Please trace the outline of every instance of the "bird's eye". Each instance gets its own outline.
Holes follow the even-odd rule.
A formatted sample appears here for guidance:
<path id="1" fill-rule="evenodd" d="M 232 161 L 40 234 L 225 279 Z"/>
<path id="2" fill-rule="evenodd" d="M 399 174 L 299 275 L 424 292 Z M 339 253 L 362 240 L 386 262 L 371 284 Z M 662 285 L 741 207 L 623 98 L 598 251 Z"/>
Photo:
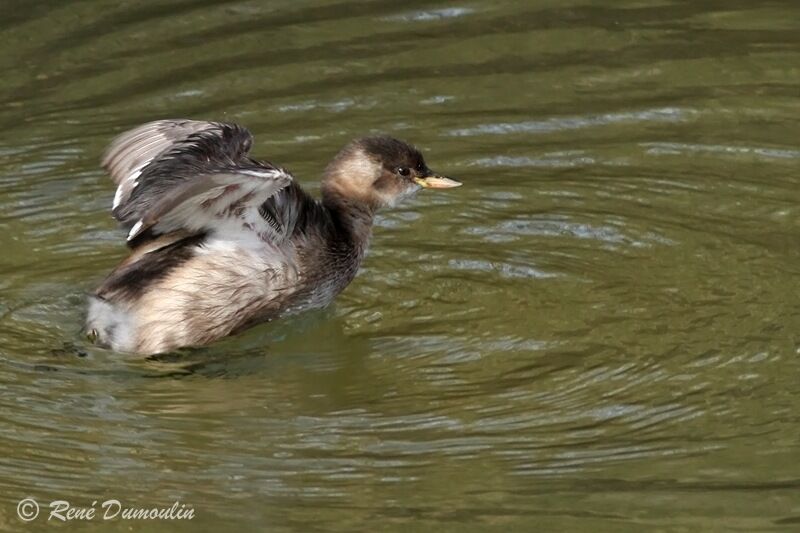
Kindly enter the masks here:
<path id="1" fill-rule="evenodd" d="M 396 171 L 402 176 L 407 177 L 410 175 L 410 169 L 406 167 L 398 167 Z"/>

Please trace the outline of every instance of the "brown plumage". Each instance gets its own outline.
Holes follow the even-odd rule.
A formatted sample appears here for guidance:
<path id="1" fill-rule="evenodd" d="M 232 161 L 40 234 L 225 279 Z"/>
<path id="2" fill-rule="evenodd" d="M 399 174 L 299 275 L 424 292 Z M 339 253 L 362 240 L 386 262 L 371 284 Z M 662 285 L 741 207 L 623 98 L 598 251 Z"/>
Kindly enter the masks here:
<path id="1" fill-rule="evenodd" d="M 330 162 L 323 176 L 320 201 L 308 196 L 285 169 L 249 158 L 252 136 L 245 128 L 234 124 L 181 120 L 163 120 L 145 124 L 118 136 L 109 147 L 102 163 L 118 186 L 111 213 L 127 231 L 131 254 L 103 281 L 90 298 L 86 332 L 95 343 L 120 351 L 151 354 L 208 343 L 261 322 L 306 309 L 325 306 L 352 281 L 366 252 L 375 211 L 425 188 L 457 187 L 459 182 L 431 173 L 418 149 L 388 136 L 369 137 L 351 142 Z"/>

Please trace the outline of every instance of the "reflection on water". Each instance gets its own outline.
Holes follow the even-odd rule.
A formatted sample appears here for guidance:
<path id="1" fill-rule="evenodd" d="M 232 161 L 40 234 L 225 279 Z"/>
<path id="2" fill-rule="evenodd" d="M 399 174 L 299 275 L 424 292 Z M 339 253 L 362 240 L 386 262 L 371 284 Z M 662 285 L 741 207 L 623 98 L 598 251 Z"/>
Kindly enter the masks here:
<path id="1" fill-rule="evenodd" d="M 66 497 L 84 506 L 109 497 L 140 505 L 191 503 L 205 528 L 271 526 L 278 530 L 441 529 L 638 530 L 660 528 L 759 530 L 798 524 L 797 386 L 800 310 L 794 298 L 798 266 L 798 81 L 800 8 L 788 0 L 759 5 L 743 1 L 463 3 L 248 2 L 100 3 L 89 1 L 21 3 L 1 19 L 0 84 L 0 425 L 0 529 L 17 529 L 16 502 L 28 494 L 42 501 Z M 108 214 L 114 190 L 96 160 L 113 134 L 147 120 L 180 116 L 241 121 L 257 135 L 254 154 L 288 166 L 310 189 L 329 158 L 350 138 L 386 131 L 419 144 L 432 166 L 466 182 L 454 195 L 425 194 L 379 219 L 370 256 L 358 278 L 330 309 L 259 327 L 210 347 L 137 361 L 89 346 L 80 335 L 85 295 L 124 254 L 123 236 Z M 181 524 L 161 522 L 147 527 L 172 531 Z"/>
<path id="2" fill-rule="evenodd" d="M 612 113 L 581 117 L 556 118 L 539 121 L 530 121 L 514 123 L 484 124 L 471 128 L 453 130 L 447 133 L 454 136 L 471 136 L 491 134 L 503 135 L 520 133 L 529 134 L 541 134 L 561 131 L 603 126 L 621 123 L 650 122 L 674 122 L 687 120 L 687 117 L 693 114 L 693 110 L 685 110 L 668 108 L 632 112 Z"/>

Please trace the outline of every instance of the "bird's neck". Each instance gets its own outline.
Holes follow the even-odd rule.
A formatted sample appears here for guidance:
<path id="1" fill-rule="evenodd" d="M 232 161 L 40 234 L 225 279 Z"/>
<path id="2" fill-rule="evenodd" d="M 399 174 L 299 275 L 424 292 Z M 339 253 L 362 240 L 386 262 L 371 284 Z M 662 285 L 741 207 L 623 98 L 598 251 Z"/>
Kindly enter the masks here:
<path id="1" fill-rule="evenodd" d="M 322 192 L 322 204 L 330 213 L 339 237 L 338 241 L 351 247 L 359 257 L 363 256 L 369 243 L 375 212 L 374 206 L 339 192 L 335 188 L 323 187 Z"/>

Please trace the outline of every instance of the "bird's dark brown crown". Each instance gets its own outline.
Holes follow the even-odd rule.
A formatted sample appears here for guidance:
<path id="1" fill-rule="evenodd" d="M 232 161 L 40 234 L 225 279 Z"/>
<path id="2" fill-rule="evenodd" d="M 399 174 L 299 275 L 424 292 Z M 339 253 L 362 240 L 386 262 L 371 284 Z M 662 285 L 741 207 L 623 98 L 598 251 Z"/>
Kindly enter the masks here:
<path id="1" fill-rule="evenodd" d="M 382 163 L 385 169 L 393 172 L 399 168 L 417 169 L 421 171 L 425 169 L 425 162 L 423 156 L 417 148 L 405 142 L 389 136 L 374 136 L 364 138 L 355 142 L 363 151 Z"/>

